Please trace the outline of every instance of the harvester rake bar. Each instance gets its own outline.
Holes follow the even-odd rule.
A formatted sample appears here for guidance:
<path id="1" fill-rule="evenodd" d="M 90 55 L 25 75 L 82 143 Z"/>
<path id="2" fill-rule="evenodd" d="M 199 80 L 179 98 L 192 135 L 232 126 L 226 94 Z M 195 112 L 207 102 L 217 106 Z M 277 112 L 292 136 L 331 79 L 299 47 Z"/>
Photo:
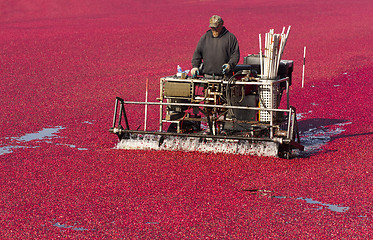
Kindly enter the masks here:
<path id="1" fill-rule="evenodd" d="M 235 154 L 246 155 L 269 156 L 277 156 L 279 143 L 271 141 L 236 140 L 229 139 L 207 138 L 193 137 L 189 136 L 161 135 L 145 134 L 143 135 L 138 134 L 132 135 L 129 138 L 123 139 L 117 144 L 117 149 L 138 150 L 155 150 L 178 151 L 194 151 L 206 153 L 218 153 Z"/>

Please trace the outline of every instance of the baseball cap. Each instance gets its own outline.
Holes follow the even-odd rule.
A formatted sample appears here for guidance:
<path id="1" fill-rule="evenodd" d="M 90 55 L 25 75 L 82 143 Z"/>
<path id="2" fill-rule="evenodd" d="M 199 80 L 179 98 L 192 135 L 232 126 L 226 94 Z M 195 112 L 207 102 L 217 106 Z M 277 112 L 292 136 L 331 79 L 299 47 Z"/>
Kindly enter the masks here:
<path id="1" fill-rule="evenodd" d="M 219 26 L 219 25 L 224 23 L 224 22 L 221 17 L 217 15 L 214 15 L 210 18 L 209 23 L 210 23 L 209 27 L 212 28 L 212 27 L 215 28 Z"/>

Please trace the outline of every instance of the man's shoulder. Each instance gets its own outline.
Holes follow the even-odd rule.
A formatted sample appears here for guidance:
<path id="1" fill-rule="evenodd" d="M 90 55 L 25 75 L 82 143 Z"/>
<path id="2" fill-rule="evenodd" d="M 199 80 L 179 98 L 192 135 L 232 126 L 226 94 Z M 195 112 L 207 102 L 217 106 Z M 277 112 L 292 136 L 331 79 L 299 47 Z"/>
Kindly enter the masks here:
<path id="1" fill-rule="evenodd" d="M 209 30 L 208 30 L 201 36 L 204 38 L 212 37 L 212 33 L 211 29 Z"/>
<path id="2" fill-rule="evenodd" d="M 236 39 L 235 35 L 228 30 L 229 29 L 224 28 L 224 32 L 223 32 L 222 36 L 224 36 L 228 38 L 232 38 Z"/>
<path id="3" fill-rule="evenodd" d="M 212 36 L 211 30 L 208 30 L 208 31 L 204 33 L 201 37 L 199 41 L 202 42 L 207 41 L 205 40 L 209 41 L 207 40 L 213 37 Z"/>
<path id="4" fill-rule="evenodd" d="M 227 30 L 226 34 L 224 34 L 230 37 L 236 38 L 236 36 L 234 34 Z"/>

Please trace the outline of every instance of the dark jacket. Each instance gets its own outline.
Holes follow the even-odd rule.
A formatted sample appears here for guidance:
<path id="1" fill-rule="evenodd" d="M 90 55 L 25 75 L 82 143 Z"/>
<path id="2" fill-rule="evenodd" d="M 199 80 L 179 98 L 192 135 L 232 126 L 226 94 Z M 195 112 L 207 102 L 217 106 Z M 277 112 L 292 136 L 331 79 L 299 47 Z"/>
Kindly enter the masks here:
<path id="1" fill-rule="evenodd" d="M 231 33 L 224 27 L 222 31 L 218 37 L 214 38 L 211 30 L 208 30 L 200 39 L 198 43 L 192 59 L 192 68 L 198 68 L 203 61 L 204 66 L 203 71 L 204 74 L 209 74 L 222 75 L 222 65 L 228 63 L 233 71 L 240 58 L 240 54 L 238 42 L 235 36 Z"/>

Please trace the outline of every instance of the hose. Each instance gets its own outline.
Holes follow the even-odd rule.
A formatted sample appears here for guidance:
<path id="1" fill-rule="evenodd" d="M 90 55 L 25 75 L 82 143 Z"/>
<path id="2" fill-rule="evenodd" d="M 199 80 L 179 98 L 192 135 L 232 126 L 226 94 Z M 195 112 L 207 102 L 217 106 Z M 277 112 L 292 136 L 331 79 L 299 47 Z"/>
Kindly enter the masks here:
<path id="1" fill-rule="evenodd" d="M 231 86 L 234 81 L 236 76 L 239 75 L 241 75 L 243 71 L 241 71 L 243 70 L 239 71 L 229 78 L 227 85 L 226 92 L 226 101 L 229 107 L 230 106 L 234 106 L 232 105 L 231 96 Z M 228 111 L 231 116 L 231 117 L 236 119 L 235 115 L 233 111 L 233 109 L 228 109 Z M 244 97 L 243 95 L 240 101 L 241 102 L 243 101 L 243 97 Z M 244 89 L 243 90 L 244 92 Z"/>

